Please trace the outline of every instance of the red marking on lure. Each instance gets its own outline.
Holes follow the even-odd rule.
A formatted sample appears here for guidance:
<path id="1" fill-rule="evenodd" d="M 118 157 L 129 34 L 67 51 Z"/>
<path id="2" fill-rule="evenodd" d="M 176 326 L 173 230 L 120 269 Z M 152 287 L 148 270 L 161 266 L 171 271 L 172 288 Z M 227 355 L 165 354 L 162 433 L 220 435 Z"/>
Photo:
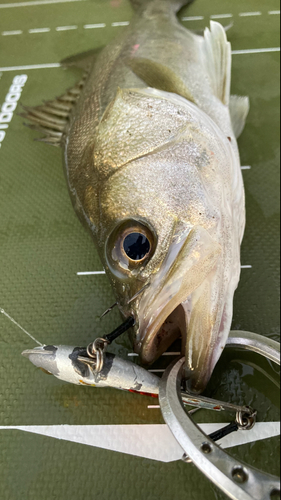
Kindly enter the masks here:
<path id="1" fill-rule="evenodd" d="M 154 398 L 158 398 L 158 394 L 155 394 L 143 392 L 130 389 L 129 388 L 128 392 L 139 394 L 152 397 Z"/>

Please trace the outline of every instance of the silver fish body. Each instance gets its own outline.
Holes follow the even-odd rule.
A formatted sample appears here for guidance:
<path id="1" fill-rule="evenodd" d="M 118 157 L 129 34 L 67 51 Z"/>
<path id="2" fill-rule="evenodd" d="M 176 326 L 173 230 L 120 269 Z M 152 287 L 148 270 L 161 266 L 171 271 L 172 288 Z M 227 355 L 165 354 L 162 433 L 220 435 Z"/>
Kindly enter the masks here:
<path id="1" fill-rule="evenodd" d="M 133 346 L 143 363 L 153 363 L 177 337 L 182 337 L 182 349 L 186 357 L 185 372 L 195 393 L 203 390 L 224 347 L 231 325 L 233 297 L 240 275 L 240 247 L 245 225 L 244 192 L 236 137 L 242 132 L 249 106 L 248 99 L 230 95 L 231 67 L 231 48 L 221 25 L 211 21 L 211 29 L 206 28 L 204 36 L 199 36 L 180 25 L 175 14 L 188 1 L 164 0 L 132 0 L 136 13 L 127 29 L 98 55 L 90 53 L 64 61 L 65 65 L 77 65 L 85 70 L 84 76 L 79 85 L 57 100 L 28 111 L 28 118 L 50 133 L 47 142 L 60 144 L 63 148 L 66 174 L 71 198 L 77 214 L 90 231 L 116 296 L 123 317 L 134 316 Z M 67 115 L 64 124 L 61 117 L 54 126 L 54 114 L 63 108 Z"/>

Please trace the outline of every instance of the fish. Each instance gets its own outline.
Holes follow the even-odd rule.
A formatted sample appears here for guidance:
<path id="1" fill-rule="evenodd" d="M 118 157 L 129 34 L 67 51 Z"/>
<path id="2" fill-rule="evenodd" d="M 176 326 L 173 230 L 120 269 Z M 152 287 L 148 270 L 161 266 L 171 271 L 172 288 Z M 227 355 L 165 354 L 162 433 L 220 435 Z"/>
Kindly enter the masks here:
<path id="1" fill-rule="evenodd" d="M 66 178 L 71 199 L 78 217 L 90 232 L 115 295 L 122 318 L 134 317 L 135 323 L 131 330 L 132 346 L 144 366 L 154 363 L 176 339 L 180 338 L 185 362 L 183 374 L 191 391 L 197 395 L 204 390 L 223 350 L 231 327 L 234 293 L 240 279 L 240 248 L 245 226 L 245 198 L 237 140 L 244 127 L 249 108 L 249 97 L 230 95 L 231 73 L 231 47 L 223 27 L 213 20 L 201 35 L 183 27 L 176 16 L 180 8 L 191 2 L 186 0 L 131 0 L 135 13 L 130 23 L 118 37 L 101 50 L 93 50 L 65 59 L 61 64 L 67 68 L 78 67 L 82 72 L 81 80 L 64 94 L 54 100 L 35 107 L 25 107 L 23 115 L 30 121 L 30 127 L 45 134 L 40 141 L 62 148 Z"/>

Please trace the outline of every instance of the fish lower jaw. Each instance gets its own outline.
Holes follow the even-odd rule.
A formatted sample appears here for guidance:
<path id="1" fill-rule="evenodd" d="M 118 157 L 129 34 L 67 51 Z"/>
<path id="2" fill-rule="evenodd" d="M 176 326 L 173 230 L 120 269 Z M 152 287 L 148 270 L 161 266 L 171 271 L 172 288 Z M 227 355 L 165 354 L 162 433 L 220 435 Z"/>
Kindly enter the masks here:
<path id="1" fill-rule="evenodd" d="M 163 315 L 163 321 L 160 327 L 158 321 L 148 327 L 142 336 L 142 341 L 135 345 L 135 349 L 138 353 L 140 357 L 140 361 L 144 364 L 149 365 L 154 363 L 171 345 L 176 339 L 185 339 L 187 327 L 186 315 L 181 303 L 165 318 Z M 155 323 L 158 323 L 158 326 L 154 327 Z"/>

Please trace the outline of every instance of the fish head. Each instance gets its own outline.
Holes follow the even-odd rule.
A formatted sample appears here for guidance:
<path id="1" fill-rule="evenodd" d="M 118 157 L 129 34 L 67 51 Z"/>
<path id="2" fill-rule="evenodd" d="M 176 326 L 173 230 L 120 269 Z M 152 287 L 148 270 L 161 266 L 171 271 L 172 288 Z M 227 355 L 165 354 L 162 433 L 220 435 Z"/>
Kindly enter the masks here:
<path id="1" fill-rule="evenodd" d="M 141 91 L 119 90 L 115 99 L 108 107 L 99 125 L 92 154 L 97 182 L 91 188 L 90 205 L 84 204 L 84 209 L 91 222 L 99 252 L 115 293 L 120 310 L 125 317 L 134 316 L 133 346 L 143 363 L 151 364 L 167 349 L 176 338 L 181 337 L 183 352 L 186 356 L 185 371 L 193 392 L 202 392 L 221 353 L 229 332 L 232 313 L 232 297 L 239 278 L 239 231 L 234 229 L 232 203 L 228 189 L 229 172 L 236 161 L 228 141 L 208 116 L 191 103 L 173 94 L 146 89 Z M 95 207 L 91 210 L 94 191 Z"/>

